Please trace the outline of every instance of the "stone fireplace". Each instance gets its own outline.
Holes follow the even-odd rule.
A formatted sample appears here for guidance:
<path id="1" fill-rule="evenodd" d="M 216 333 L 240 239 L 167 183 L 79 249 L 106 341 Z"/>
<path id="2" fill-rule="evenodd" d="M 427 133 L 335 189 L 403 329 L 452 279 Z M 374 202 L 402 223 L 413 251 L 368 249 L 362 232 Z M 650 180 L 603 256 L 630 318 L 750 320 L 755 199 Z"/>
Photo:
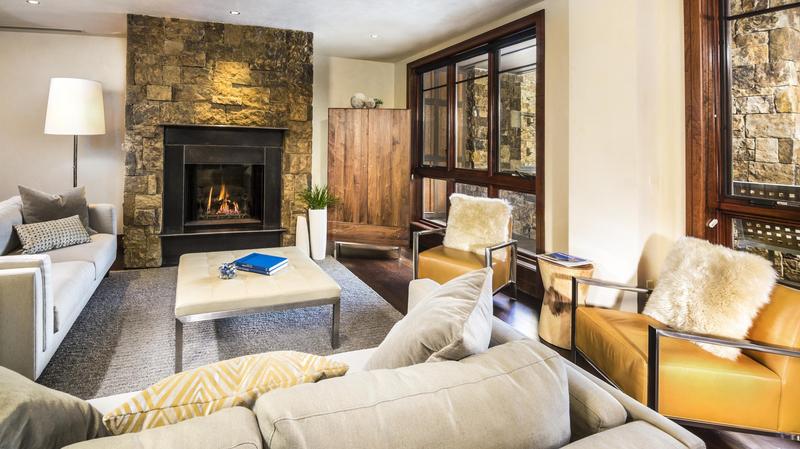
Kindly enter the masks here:
<path id="1" fill-rule="evenodd" d="M 124 205 L 123 210 L 125 263 L 127 267 L 153 267 L 177 261 L 176 255 L 188 248 L 212 249 L 293 244 L 296 216 L 305 212 L 297 194 L 311 183 L 312 34 L 299 31 L 128 15 Z M 203 141 L 202 145 L 174 138 L 184 138 L 192 132 L 222 134 L 222 140 Z M 177 171 L 175 157 L 179 152 L 183 158 Z M 226 140 L 236 133 L 239 140 Z"/>

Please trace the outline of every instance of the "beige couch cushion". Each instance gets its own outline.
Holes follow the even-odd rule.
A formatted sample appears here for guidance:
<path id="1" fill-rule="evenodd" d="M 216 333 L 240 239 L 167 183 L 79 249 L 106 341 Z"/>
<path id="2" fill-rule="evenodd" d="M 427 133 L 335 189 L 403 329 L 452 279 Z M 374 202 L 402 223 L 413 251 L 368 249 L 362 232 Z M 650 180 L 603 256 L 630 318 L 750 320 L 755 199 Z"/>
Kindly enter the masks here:
<path id="1" fill-rule="evenodd" d="M 235 407 L 217 412 L 211 415 L 192 419 L 167 427 L 147 430 L 139 433 L 96 439 L 66 447 L 70 449 L 183 449 L 262 449 L 262 440 L 255 417 L 249 409 L 242 407 Z"/>
<path id="2" fill-rule="evenodd" d="M 113 263 L 116 257 L 116 236 L 109 234 L 95 234 L 90 237 L 89 243 L 53 250 L 47 252 L 53 263 L 72 261 L 83 261 L 92 263 L 94 266 L 94 279 L 104 276 Z"/>
<path id="3" fill-rule="evenodd" d="M 570 437 L 567 380 L 564 364 L 555 352 L 532 340 L 519 340 L 492 348 L 485 352 L 462 360 L 419 364 L 399 369 L 367 371 L 324 381 L 271 392 L 258 399 L 254 408 L 265 441 L 270 449 L 337 448 L 402 448 L 471 449 L 494 448 L 515 449 L 558 448 L 568 443 Z"/>
<path id="4" fill-rule="evenodd" d="M 0 447 L 22 449 L 60 448 L 66 445 L 107 434 L 103 426 L 100 414 L 85 401 L 67 394 L 41 386 L 13 371 L 0 367 Z"/>
<path id="5" fill-rule="evenodd" d="M 492 270 L 487 268 L 467 273 L 448 282 L 433 291 L 430 296 L 420 301 L 403 319 L 396 323 L 367 363 L 366 369 L 381 369 L 403 367 L 427 361 L 458 360 L 473 354 L 481 353 L 489 347 L 492 325 Z"/>
<path id="6" fill-rule="evenodd" d="M 55 311 L 54 318 L 54 331 L 56 332 L 60 329 L 60 325 L 69 321 L 72 316 L 80 313 L 86 297 L 90 292 L 95 278 L 95 269 L 93 263 L 82 261 L 52 263 L 52 287 L 54 294 L 53 303 Z"/>

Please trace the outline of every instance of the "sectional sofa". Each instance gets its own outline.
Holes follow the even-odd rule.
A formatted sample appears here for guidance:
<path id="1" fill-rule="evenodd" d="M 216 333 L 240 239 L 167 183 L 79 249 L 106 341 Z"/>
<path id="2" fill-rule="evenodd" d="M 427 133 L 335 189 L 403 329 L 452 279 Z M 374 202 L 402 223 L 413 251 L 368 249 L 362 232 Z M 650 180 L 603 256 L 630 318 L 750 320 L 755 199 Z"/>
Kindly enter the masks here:
<path id="1" fill-rule="evenodd" d="M 11 369 L 32 379 L 38 378 L 115 260 L 117 251 L 116 220 L 116 210 L 111 204 L 99 204 L 89 205 L 89 225 L 97 233 L 91 236 L 90 243 L 63 248 L 36 255 L 20 255 L 19 242 L 13 229 L 13 225 L 22 223 L 22 203 L 19 196 L 0 202 L 0 343 L 0 365 Z"/>
<path id="2" fill-rule="evenodd" d="M 685 429 L 582 370 L 537 341 L 527 338 L 500 320 L 493 318 L 491 348 L 487 352 L 456 361 L 423 363 L 403 368 L 366 371 L 362 369 L 375 348 L 337 354 L 330 357 L 351 366 L 346 376 L 265 393 L 252 409 L 237 407 L 223 410 L 210 415 L 136 433 L 94 439 L 71 445 L 68 449 L 97 449 L 101 448 L 140 449 L 165 447 L 203 449 L 245 448 L 258 449 L 345 447 L 383 448 L 404 447 L 473 448 L 537 448 L 602 449 L 651 448 L 698 449 L 706 447 L 703 442 Z M 409 294 L 409 308 L 438 285 L 430 279 L 412 281 Z M 136 393 L 128 393 L 88 401 L 102 413 L 112 410 Z"/>

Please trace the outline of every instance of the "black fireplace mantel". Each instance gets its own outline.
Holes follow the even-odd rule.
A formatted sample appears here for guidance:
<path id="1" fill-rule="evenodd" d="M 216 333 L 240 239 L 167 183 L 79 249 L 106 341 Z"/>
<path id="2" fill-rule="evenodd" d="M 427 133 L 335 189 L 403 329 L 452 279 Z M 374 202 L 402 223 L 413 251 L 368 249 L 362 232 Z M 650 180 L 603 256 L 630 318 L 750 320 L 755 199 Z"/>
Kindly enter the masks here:
<path id="1" fill-rule="evenodd" d="M 282 233 L 287 230 L 280 226 L 281 214 L 282 156 L 285 129 L 225 126 L 169 125 L 164 125 L 164 167 L 163 222 L 161 235 L 162 256 L 164 264 L 176 264 L 180 256 L 184 253 L 280 246 Z M 248 214 L 243 220 L 241 216 L 211 216 L 216 220 L 198 220 L 196 211 L 200 206 L 203 217 L 208 217 L 198 194 L 201 176 L 196 173 L 217 175 L 214 170 L 227 173 L 238 168 L 247 172 L 248 192 L 253 191 L 247 196 Z M 207 190 L 210 204 L 214 190 Z"/>

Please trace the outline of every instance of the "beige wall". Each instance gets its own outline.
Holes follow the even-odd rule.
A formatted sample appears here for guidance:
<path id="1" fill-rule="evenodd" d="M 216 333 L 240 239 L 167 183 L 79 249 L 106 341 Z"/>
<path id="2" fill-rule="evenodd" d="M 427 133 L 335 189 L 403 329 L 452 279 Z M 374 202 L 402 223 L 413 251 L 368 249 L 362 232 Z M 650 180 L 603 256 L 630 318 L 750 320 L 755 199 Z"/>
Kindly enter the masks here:
<path id="1" fill-rule="evenodd" d="M 572 0 L 570 8 L 569 57 L 569 129 L 569 250 L 597 261 L 596 276 L 618 281 L 645 283 L 649 279 L 656 279 L 661 262 L 673 241 L 684 233 L 685 211 L 683 49 L 682 3 L 671 0 L 608 0 L 601 2 L 590 0 Z M 596 300 L 610 305 L 615 299 L 614 295 L 601 295 L 598 290 Z"/>
<path id="2" fill-rule="evenodd" d="M 315 184 L 325 184 L 327 180 L 327 154 L 328 108 L 350 108 L 350 98 L 355 93 L 360 92 L 372 97 L 380 98 L 384 101 L 383 108 L 394 108 L 394 64 L 390 63 L 361 60 L 320 55 L 314 55 L 313 135 L 312 140 L 312 179 Z"/>
<path id="3" fill-rule="evenodd" d="M 675 239 L 684 234 L 685 215 L 683 49 L 682 3 L 672 0 L 568 0 L 545 0 L 516 13 L 409 57 L 395 64 L 395 103 L 402 107 L 406 102 L 406 63 L 541 9 L 545 9 L 546 37 L 545 141 L 546 175 L 545 250 L 565 250 L 595 260 L 597 277 L 642 284 L 657 277 L 661 262 Z M 592 292 L 593 301 L 631 308 L 636 303 L 629 297 L 623 302 L 615 295 L 599 290 Z"/>
<path id="4" fill-rule="evenodd" d="M 455 37 L 438 45 L 408 57 L 395 64 L 395 104 L 399 107 L 406 107 L 406 66 L 410 62 L 459 42 L 540 10 L 545 9 L 546 48 L 545 57 L 545 173 L 545 249 L 550 250 L 568 250 L 569 191 L 568 179 L 569 115 L 569 77 L 568 42 L 570 1 L 562 0 L 544 0 L 522 10 L 473 30 L 469 33 Z"/>
<path id="5" fill-rule="evenodd" d="M 106 126 L 106 135 L 79 137 L 79 166 L 78 183 L 87 187 L 87 197 L 90 202 L 106 202 L 115 204 L 121 212 L 122 198 L 123 152 L 121 148 L 123 135 L 125 68 L 125 39 L 119 38 L 36 33 L 0 32 L 0 130 L 0 198 L 4 199 L 17 194 L 17 184 L 23 184 L 50 192 L 62 191 L 72 186 L 72 136 L 45 135 L 43 131 L 50 77 L 71 77 L 93 79 L 103 83 Z"/>

